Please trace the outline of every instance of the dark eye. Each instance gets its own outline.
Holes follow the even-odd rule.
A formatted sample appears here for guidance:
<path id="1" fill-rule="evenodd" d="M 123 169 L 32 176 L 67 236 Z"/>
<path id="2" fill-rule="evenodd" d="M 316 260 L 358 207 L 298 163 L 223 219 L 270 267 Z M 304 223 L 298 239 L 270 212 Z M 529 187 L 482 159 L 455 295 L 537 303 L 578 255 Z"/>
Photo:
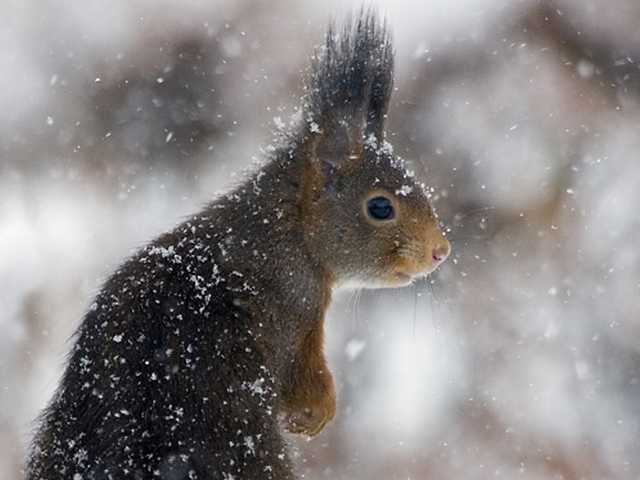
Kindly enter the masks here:
<path id="1" fill-rule="evenodd" d="M 387 197 L 379 196 L 369 199 L 367 203 L 367 211 L 370 217 L 376 220 L 389 220 L 394 218 L 395 214 L 393 205 L 391 201 Z"/>

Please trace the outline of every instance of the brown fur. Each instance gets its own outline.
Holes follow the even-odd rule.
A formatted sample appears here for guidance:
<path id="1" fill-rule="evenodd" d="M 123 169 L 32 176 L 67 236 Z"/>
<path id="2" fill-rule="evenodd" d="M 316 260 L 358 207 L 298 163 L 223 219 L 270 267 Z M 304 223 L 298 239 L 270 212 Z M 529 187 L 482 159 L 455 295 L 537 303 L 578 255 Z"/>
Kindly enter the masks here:
<path id="1" fill-rule="evenodd" d="M 336 407 L 336 397 L 334 381 L 328 366 L 324 353 L 324 317 L 330 301 L 332 284 L 331 278 L 326 278 L 324 300 L 320 306 L 317 319 L 312 328 L 301 340 L 296 349 L 295 366 L 287 383 L 287 387 L 283 392 L 283 409 L 288 412 L 287 419 L 288 429 L 295 433 L 301 433 L 310 436 L 317 435 L 335 415 Z"/>
<path id="2" fill-rule="evenodd" d="M 409 172 L 384 139 L 384 120 L 391 90 L 392 51 L 388 34 L 371 13 L 363 13 L 355 22 L 349 23 L 337 43 L 330 31 L 324 56 L 317 55 L 301 121 L 258 172 L 168 233 L 157 238 L 120 266 L 104 284 L 79 328 L 60 387 L 42 417 L 26 472 L 29 480 L 61 480 L 80 476 L 83 480 L 165 478 L 180 479 L 292 480 L 294 475 L 277 419 L 284 417 L 289 430 L 311 436 L 318 434 L 336 413 L 335 386 L 323 352 L 324 320 L 333 289 L 351 283 L 373 288 L 402 286 L 436 268 L 450 249 L 431 208 L 427 191 Z M 395 217 L 381 222 L 371 216 L 367 206 L 372 195 L 383 195 L 394 205 Z"/>

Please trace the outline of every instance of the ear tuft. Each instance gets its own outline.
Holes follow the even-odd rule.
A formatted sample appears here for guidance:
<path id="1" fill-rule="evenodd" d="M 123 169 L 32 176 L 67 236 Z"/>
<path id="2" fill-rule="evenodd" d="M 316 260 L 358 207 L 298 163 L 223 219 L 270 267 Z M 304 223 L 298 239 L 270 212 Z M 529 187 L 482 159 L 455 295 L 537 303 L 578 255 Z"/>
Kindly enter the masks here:
<path id="1" fill-rule="evenodd" d="M 373 135 L 380 144 L 383 140 L 385 119 L 393 84 L 393 50 L 386 22 L 380 22 L 374 9 L 361 9 L 355 20 L 347 21 L 341 32 L 336 34 L 334 25 L 329 26 L 324 45 L 317 50 L 313 58 L 305 105 L 305 117 L 310 135 L 319 134 L 319 143 L 326 143 L 324 150 L 335 158 L 349 156 L 361 152 L 364 139 Z"/>

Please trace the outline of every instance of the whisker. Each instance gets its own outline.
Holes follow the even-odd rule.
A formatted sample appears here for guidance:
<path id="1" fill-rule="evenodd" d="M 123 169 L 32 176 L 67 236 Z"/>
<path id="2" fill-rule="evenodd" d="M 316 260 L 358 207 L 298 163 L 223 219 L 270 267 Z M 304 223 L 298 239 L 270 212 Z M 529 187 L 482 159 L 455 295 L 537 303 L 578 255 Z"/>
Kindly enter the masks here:
<path id="1" fill-rule="evenodd" d="M 439 333 L 438 323 L 436 318 L 434 305 L 435 294 L 432 281 L 428 277 L 425 282 L 425 292 L 429 298 L 428 309 L 430 314 L 431 326 L 437 339 Z"/>
<path id="2" fill-rule="evenodd" d="M 396 253 L 401 256 L 413 258 L 418 257 L 424 255 L 424 250 L 416 246 L 408 244 L 402 247 Z"/>
<path id="3" fill-rule="evenodd" d="M 412 285 L 413 295 L 414 293 L 413 314 L 413 320 L 412 331 L 413 337 L 415 340 L 416 336 L 416 332 L 417 314 L 418 292 L 417 285 L 417 281 Z"/>
<path id="4" fill-rule="evenodd" d="M 493 206 L 487 206 L 473 209 L 466 212 L 459 212 L 453 215 L 449 223 L 443 226 L 444 229 L 448 234 L 469 227 L 469 222 L 464 221 L 479 214 L 482 214 L 477 225 L 471 225 L 471 227 L 475 226 L 481 230 L 485 230 L 490 227 L 488 226 L 492 219 L 492 215 L 483 215 L 487 212 L 491 212 L 497 209 Z"/>
<path id="5" fill-rule="evenodd" d="M 400 257 L 410 260 L 415 260 L 416 258 L 420 258 L 423 256 L 423 252 L 413 251 L 406 251 L 408 252 L 403 252 L 398 255 Z"/>
<path id="6" fill-rule="evenodd" d="M 469 217 L 469 216 L 488 211 L 492 211 L 497 208 L 494 206 L 488 206 L 476 208 L 464 213 L 457 213 L 453 215 L 452 219 L 455 223 L 463 220 Z"/>
<path id="7" fill-rule="evenodd" d="M 356 331 L 357 327 L 357 313 L 356 306 L 358 291 L 358 289 L 354 289 L 351 294 L 349 300 L 351 315 L 351 327 L 352 331 Z"/>
<path id="8" fill-rule="evenodd" d="M 359 310 L 362 291 L 362 289 L 361 288 L 357 288 L 355 293 L 354 308 L 353 306 L 354 315 L 354 319 L 355 327 L 358 328 L 359 326 L 359 321 L 360 317 L 359 313 L 360 309 Z"/>

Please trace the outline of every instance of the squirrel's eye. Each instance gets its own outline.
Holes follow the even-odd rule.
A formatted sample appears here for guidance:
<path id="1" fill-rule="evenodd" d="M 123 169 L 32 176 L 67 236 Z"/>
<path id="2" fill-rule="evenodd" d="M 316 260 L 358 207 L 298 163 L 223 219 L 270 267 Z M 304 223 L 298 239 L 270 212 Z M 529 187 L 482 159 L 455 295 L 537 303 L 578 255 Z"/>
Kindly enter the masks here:
<path id="1" fill-rule="evenodd" d="M 387 198 L 382 196 L 378 196 L 370 199 L 367 203 L 367 211 L 370 217 L 376 220 L 388 220 L 393 219 L 395 215 L 394 208 L 391 201 Z"/>

